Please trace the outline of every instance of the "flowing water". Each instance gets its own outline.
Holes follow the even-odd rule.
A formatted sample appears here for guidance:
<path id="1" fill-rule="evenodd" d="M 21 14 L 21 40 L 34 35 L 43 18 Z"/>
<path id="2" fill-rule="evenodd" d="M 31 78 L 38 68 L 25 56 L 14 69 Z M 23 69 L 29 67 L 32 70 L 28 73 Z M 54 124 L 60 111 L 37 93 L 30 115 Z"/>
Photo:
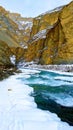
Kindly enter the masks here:
<path id="1" fill-rule="evenodd" d="M 64 73 L 60 73 L 42 70 L 33 70 L 25 68 L 26 69 L 21 69 L 22 71 L 22 73 L 14 75 L 9 78 L 1 82 L 0 83 L 0 129 L 3 130 L 31 130 L 41 130 L 39 129 L 46 130 L 73 130 L 73 74 Z"/>

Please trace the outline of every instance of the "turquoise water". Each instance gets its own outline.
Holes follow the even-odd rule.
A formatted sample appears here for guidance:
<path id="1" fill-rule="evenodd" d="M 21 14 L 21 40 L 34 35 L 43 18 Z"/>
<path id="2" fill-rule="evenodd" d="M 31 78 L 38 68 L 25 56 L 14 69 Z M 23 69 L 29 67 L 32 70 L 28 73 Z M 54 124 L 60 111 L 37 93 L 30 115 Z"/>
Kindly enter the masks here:
<path id="1" fill-rule="evenodd" d="M 25 72 L 21 79 L 22 82 L 23 80 L 23 82 L 31 87 L 33 87 L 34 91 L 34 92 L 31 93 L 31 96 L 33 96 L 35 100 L 36 104 L 37 102 L 37 107 L 42 108 L 40 109 L 51 111 L 52 113 L 56 113 L 61 119 L 62 121 L 66 121 L 67 122 L 71 125 L 73 125 L 73 75 L 58 73 L 45 71 L 44 70 L 38 71 L 38 73 L 28 73 L 27 78 L 25 78 Z"/>

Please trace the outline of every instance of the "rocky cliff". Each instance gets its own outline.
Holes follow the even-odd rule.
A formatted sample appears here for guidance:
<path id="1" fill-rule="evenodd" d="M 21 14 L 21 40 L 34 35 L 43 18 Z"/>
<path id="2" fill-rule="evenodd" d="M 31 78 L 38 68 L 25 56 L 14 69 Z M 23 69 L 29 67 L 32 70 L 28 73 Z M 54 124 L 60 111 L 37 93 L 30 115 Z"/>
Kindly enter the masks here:
<path id="1" fill-rule="evenodd" d="M 0 7 L 0 66 L 9 65 L 15 65 L 19 62 L 23 60 L 24 61 L 35 61 L 40 64 L 72 64 L 73 62 L 73 0 L 71 3 L 65 6 L 57 8 L 51 11 L 45 12 L 47 13 L 42 14 L 35 18 L 24 18 L 20 16 L 22 15 L 15 13 L 11 13 L 8 11 L 7 11 L 2 7 Z"/>
<path id="2" fill-rule="evenodd" d="M 42 64 L 68 64 L 73 63 L 73 14 L 73 9 L 72 11 L 73 6 L 73 2 L 69 3 L 71 4 L 61 7 L 57 8 L 51 11 L 41 15 L 37 17 L 33 20 L 33 25 L 31 35 L 31 39 L 29 41 L 27 53 L 26 58 L 27 61 L 31 61 L 32 60 L 37 61 Z"/>
<path id="3" fill-rule="evenodd" d="M 2 7 L 0 7 L 0 66 L 5 65 L 11 65 L 12 63 L 11 59 L 13 59 L 10 57 L 15 57 L 15 64 L 16 64 L 21 60 L 23 59 L 24 61 L 24 54 L 27 47 L 27 41 L 28 41 L 30 37 L 30 33 L 32 25 L 32 23 L 33 19 L 31 18 L 24 18 L 20 16 L 21 15 L 15 13 L 11 13 L 8 11 L 7 11 Z"/>

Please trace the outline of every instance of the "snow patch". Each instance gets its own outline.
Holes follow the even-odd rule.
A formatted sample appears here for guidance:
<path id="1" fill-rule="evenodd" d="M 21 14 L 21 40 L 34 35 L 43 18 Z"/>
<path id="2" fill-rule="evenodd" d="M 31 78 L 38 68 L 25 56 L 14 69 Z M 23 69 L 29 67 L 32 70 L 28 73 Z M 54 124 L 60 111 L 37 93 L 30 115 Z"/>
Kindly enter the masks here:
<path id="1" fill-rule="evenodd" d="M 35 74 L 40 73 L 40 70 L 28 69 L 19 69 L 25 74 L 34 74 L 37 73 Z"/>
<path id="2" fill-rule="evenodd" d="M 29 48 L 27 47 L 29 46 L 25 45 L 27 43 L 21 42 L 20 43 L 21 47 L 23 47 L 25 49 Z"/>
<path id="3" fill-rule="evenodd" d="M 47 29 L 42 30 L 38 32 L 38 33 L 34 35 L 32 39 L 36 41 L 39 39 L 45 39 L 46 37 L 46 33 L 47 35 L 48 30 L 52 29 L 54 26 L 53 25 L 49 25 L 47 28 Z"/>
<path id="4" fill-rule="evenodd" d="M 62 76 L 58 76 L 53 79 L 65 81 L 73 82 L 73 77 L 66 77 Z"/>
<path id="5" fill-rule="evenodd" d="M 40 39 L 44 38 L 42 39 L 46 38 L 47 29 L 45 29 L 38 32 L 38 33 L 33 36 L 33 40 L 38 41 L 36 40 Z"/>
<path id="6" fill-rule="evenodd" d="M 38 64 L 40 65 L 34 63 L 32 64 L 31 65 L 29 61 L 29 67 L 28 65 L 29 68 L 38 69 L 46 71 L 46 70 L 50 72 L 53 72 L 66 75 L 73 75 L 73 64 L 69 65 L 70 64 L 65 65 L 61 64 L 62 65 L 42 65 Z M 47 49 L 46 47 L 45 49 Z M 27 63 L 27 62 L 26 61 L 26 63 Z"/>
<path id="7" fill-rule="evenodd" d="M 25 49 L 26 49 L 29 47 L 27 46 L 22 47 Z"/>
<path id="8" fill-rule="evenodd" d="M 58 7 L 52 10 L 48 11 L 44 13 L 42 13 L 42 15 L 49 14 L 55 12 L 62 10 L 63 6 L 59 6 L 61 7 Z"/>
<path id="9" fill-rule="evenodd" d="M 33 22 L 29 21 L 19 21 L 18 23 L 17 21 L 19 28 L 19 30 L 24 30 L 31 29 L 33 25 Z"/>
<path id="10" fill-rule="evenodd" d="M 14 55 L 10 57 L 10 59 L 11 63 L 15 65 L 16 60 L 16 56 Z"/>

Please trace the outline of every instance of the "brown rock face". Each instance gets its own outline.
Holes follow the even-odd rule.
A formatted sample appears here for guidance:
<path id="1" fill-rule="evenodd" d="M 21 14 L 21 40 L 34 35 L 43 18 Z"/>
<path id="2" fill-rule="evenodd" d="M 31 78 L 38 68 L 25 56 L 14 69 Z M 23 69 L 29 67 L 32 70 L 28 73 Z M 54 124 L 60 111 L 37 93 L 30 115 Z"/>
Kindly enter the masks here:
<path id="1" fill-rule="evenodd" d="M 25 53 L 24 48 L 25 47 L 24 43 L 20 44 L 23 40 L 23 38 L 21 36 L 22 32 L 21 31 L 23 30 L 19 30 L 18 24 L 12 20 L 9 16 L 10 13 L 4 9 L 5 8 L 0 7 L 0 66 L 5 65 L 5 66 L 9 66 L 10 64 L 12 65 L 10 58 L 14 56 L 15 56 L 15 64 L 18 63 L 19 60 L 23 58 L 24 60 L 24 51 Z"/>
<path id="2" fill-rule="evenodd" d="M 10 49 L 6 43 L 0 40 L 0 66 L 2 66 L 7 65 L 5 66 L 9 65 L 7 66 L 11 65 L 10 58 L 11 53 Z"/>
<path id="3" fill-rule="evenodd" d="M 45 64 L 68 64 L 73 63 L 73 14 L 73 2 L 69 3 L 71 4 L 55 9 L 54 11 L 56 12 L 48 12 L 45 14 L 41 15 L 34 19 L 31 35 L 31 39 L 29 41 L 28 49 L 26 59 L 28 61 L 36 60 L 40 62 L 38 63 Z"/>

